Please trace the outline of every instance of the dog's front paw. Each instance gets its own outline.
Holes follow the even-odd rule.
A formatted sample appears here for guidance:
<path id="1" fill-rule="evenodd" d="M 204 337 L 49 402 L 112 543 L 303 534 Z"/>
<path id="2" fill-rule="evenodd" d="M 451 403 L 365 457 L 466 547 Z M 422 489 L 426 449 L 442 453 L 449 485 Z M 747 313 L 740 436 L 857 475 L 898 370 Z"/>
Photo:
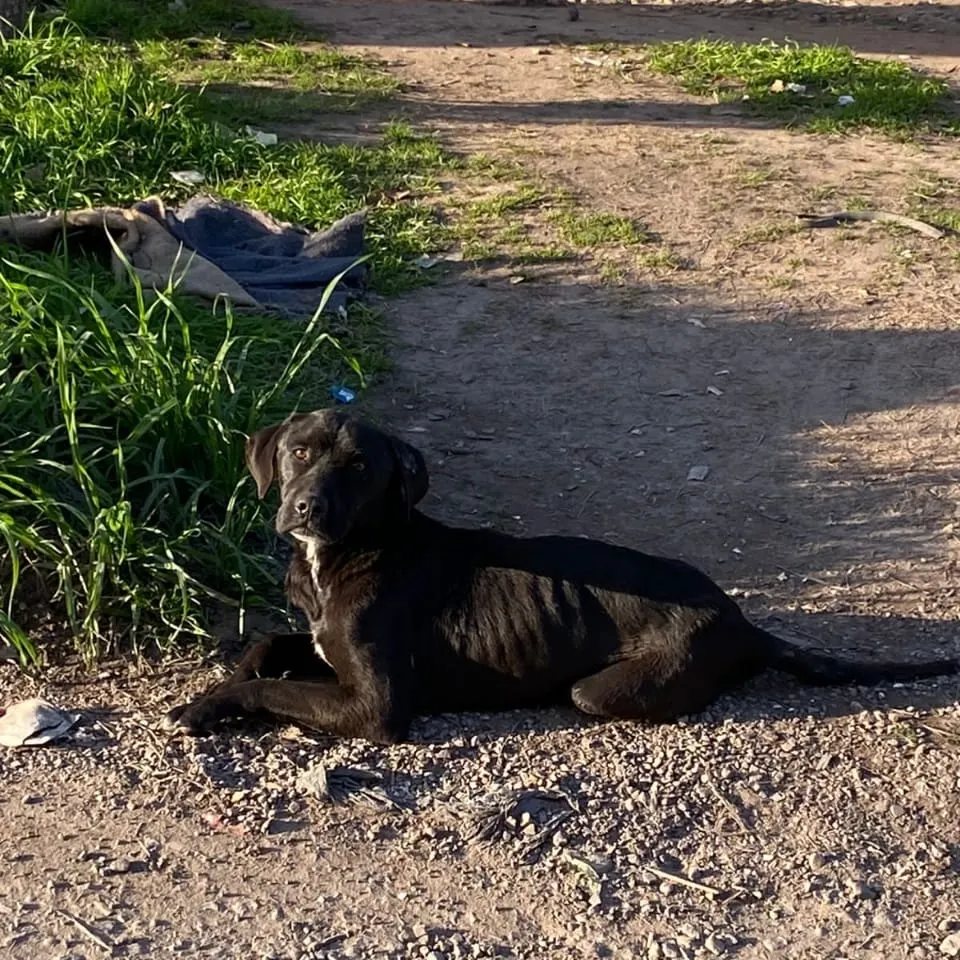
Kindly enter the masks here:
<path id="1" fill-rule="evenodd" d="M 174 708 L 167 713 L 163 721 L 163 726 L 167 731 L 184 733 L 195 736 L 206 733 L 219 722 L 234 713 L 227 701 L 208 697 L 201 697 L 191 702 Z"/>

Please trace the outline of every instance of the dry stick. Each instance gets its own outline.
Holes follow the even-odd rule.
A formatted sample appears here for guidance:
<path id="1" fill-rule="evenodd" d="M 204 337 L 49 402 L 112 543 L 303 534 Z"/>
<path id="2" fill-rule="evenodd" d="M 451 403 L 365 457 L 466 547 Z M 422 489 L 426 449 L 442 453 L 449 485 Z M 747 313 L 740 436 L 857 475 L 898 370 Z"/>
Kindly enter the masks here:
<path id="1" fill-rule="evenodd" d="M 112 955 L 114 951 L 114 944 L 99 933 L 90 925 L 81 919 L 70 913 L 64 910 L 56 910 L 57 913 L 72 923 L 86 936 L 92 941 Z"/>
<path id="2" fill-rule="evenodd" d="M 719 889 L 661 869 L 647 864 L 644 869 L 658 877 L 666 881 L 688 887 L 702 893 L 711 898 L 722 895 L 723 891 Z"/>
<path id="3" fill-rule="evenodd" d="M 748 833 L 752 832 L 750 828 L 735 805 L 722 793 L 712 780 L 708 778 L 706 782 L 710 788 L 723 805 L 728 810 L 730 815 L 739 823 L 744 832 Z"/>
<path id="4" fill-rule="evenodd" d="M 934 239 L 941 239 L 946 236 L 946 232 L 926 222 L 886 211 L 876 210 L 862 210 L 858 211 L 839 211 L 823 215 L 807 214 L 796 214 L 796 218 L 801 227 L 808 228 L 832 227 L 844 223 L 870 221 L 892 223 L 915 231 Z"/>
<path id="5" fill-rule="evenodd" d="M 932 726 L 922 722 L 918 724 L 922 729 L 932 734 L 948 740 L 957 741 L 960 737 L 960 732 L 941 728 L 942 727 Z"/>

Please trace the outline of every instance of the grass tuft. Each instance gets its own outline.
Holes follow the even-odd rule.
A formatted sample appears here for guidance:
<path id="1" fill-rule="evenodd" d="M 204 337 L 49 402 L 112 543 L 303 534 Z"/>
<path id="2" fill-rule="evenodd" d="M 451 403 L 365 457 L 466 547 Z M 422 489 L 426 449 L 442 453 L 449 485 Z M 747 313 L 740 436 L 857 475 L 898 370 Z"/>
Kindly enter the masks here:
<path id="1" fill-rule="evenodd" d="M 589 213 L 572 210 L 565 210 L 556 214 L 554 218 L 565 240 L 577 247 L 588 248 L 605 245 L 633 246 L 651 241 L 651 235 L 634 219 L 610 213 Z"/>
<path id="2" fill-rule="evenodd" d="M 908 199 L 908 214 L 960 235 L 960 180 L 942 177 L 932 173 L 921 173 L 916 178 Z"/>
<path id="3" fill-rule="evenodd" d="M 757 112 L 803 126 L 815 132 L 834 132 L 854 128 L 872 128 L 898 137 L 924 133 L 960 134 L 960 120 L 949 101 L 947 83 L 913 71 L 903 63 L 859 58 L 847 47 L 765 42 L 754 44 L 716 40 L 692 40 L 659 44 L 649 49 L 646 62 L 654 71 L 677 77 L 688 92 L 730 100 L 747 99 Z M 853 96 L 854 102 L 844 107 L 837 102 L 841 96 Z M 789 84 L 800 85 L 804 90 L 790 90 Z"/>

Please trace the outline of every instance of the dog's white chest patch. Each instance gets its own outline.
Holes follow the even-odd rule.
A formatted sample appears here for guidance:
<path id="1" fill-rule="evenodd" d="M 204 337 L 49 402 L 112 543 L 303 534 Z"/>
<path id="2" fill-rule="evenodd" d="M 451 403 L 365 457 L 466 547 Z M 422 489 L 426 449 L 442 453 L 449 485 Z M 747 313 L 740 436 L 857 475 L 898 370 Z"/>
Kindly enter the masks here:
<path id="1" fill-rule="evenodd" d="M 327 620 L 326 609 L 330 596 L 330 589 L 321 584 L 319 576 L 319 547 L 315 540 L 309 539 L 303 539 L 308 566 L 316 600 L 320 610 L 319 619 L 311 623 L 314 650 L 318 656 L 330 665 L 322 644 L 322 639 Z"/>
<path id="2" fill-rule="evenodd" d="M 316 540 L 306 535 L 295 533 L 292 535 L 303 544 L 305 556 L 308 567 L 315 598 L 319 609 L 319 618 L 311 621 L 311 632 L 315 653 L 330 666 L 330 662 L 325 653 L 322 642 L 327 622 L 326 610 L 331 591 L 320 583 L 320 546 Z"/>
<path id="3" fill-rule="evenodd" d="M 313 646 L 316 654 L 329 665 L 331 665 L 325 654 L 323 646 L 316 633 L 313 636 Z"/>

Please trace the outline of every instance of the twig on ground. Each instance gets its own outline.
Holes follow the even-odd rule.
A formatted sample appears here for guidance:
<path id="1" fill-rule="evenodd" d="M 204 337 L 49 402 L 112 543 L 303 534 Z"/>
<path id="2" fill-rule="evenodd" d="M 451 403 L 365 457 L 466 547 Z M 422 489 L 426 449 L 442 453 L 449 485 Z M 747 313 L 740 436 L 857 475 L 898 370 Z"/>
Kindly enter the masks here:
<path id="1" fill-rule="evenodd" d="M 881 222 L 892 223 L 912 230 L 934 239 L 941 239 L 948 235 L 946 231 L 920 220 L 886 211 L 878 210 L 860 210 L 856 211 L 840 211 L 822 215 L 814 214 L 795 214 L 800 227 L 810 229 L 832 227 L 846 223 L 859 222 Z"/>
<path id="2" fill-rule="evenodd" d="M 90 940 L 112 955 L 114 952 L 114 944 L 84 920 L 62 909 L 57 911 L 57 913 L 72 923 Z"/>
<path id="3" fill-rule="evenodd" d="M 650 865 L 645 865 L 644 869 L 658 877 L 668 882 L 684 886 L 702 893 L 712 899 L 723 895 L 723 891 L 718 888 L 692 880 L 686 877 L 666 871 Z"/>
<path id="4" fill-rule="evenodd" d="M 752 832 L 751 828 L 746 822 L 737 808 L 719 789 L 710 778 L 706 778 L 706 782 L 712 791 L 729 813 L 739 824 L 744 832 L 748 833 Z"/>

